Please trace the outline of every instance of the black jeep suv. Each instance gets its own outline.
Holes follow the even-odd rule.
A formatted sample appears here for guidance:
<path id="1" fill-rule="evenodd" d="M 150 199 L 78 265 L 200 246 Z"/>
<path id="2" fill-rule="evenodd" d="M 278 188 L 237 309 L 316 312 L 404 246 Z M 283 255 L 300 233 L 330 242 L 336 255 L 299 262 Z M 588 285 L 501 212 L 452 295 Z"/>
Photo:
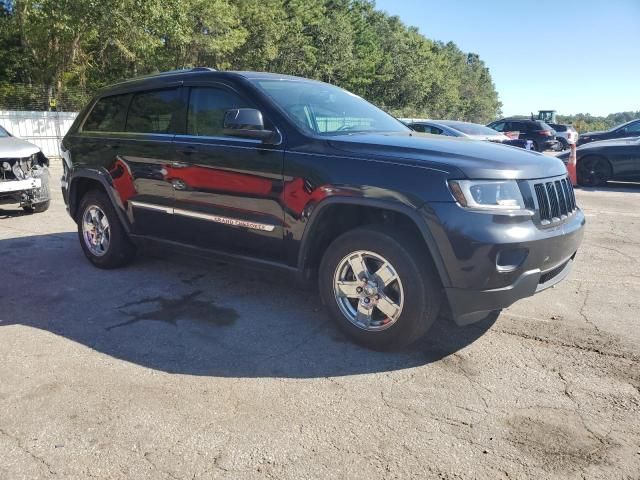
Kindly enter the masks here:
<path id="1" fill-rule="evenodd" d="M 556 149 L 560 143 L 556 138 L 556 133 L 546 122 L 539 120 L 533 120 L 517 118 L 507 118 L 495 121 L 486 126 L 502 133 L 513 132 L 519 132 L 518 139 L 523 140 L 531 140 L 533 149 L 539 152 Z"/>
<path id="2" fill-rule="evenodd" d="M 254 262 L 295 272 L 301 280 L 318 280 L 320 293 L 331 315 L 352 339 L 371 348 L 386 349 L 404 345 L 424 335 L 444 305 L 458 324 L 468 324 L 561 281 L 569 272 L 583 235 L 584 216 L 577 204 L 562 161 L 508 146 L 417 133 L 359 97 L 334 86 L 300 78 L 265 73 L 217 72 L 203 67 L 126 81 L 100 92 L 80 114 L 63 141 L 65 168 L 62 186 L 69 213 L 77 223 L 80 242 L 87 258 L 98 267 L 111 268 L 127 264 L 141 246 L 158 243 L 197 253 Z"/>

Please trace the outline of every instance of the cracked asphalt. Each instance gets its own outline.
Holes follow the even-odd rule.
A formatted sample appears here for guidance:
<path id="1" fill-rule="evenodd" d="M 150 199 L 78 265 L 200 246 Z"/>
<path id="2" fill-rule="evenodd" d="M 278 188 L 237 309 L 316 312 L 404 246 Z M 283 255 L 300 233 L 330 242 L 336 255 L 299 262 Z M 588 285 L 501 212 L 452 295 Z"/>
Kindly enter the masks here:
<path id="1" fill-rule="evenodd" d="M 120 271 L 99 271 L 85 261 L 56 184 L 54 203 L 47 213 L 27 216 L 11 209 L 0 212 L 0 479 L 98 478 L 105 479 L 243 479 L 540 478 L 639 479 L 640 471 L 640 185 L 615 185 L 576 193 L 588 221 L 584 242 L 571 276 L 555 288 L 518 303 L 480 324 L 460 329 L 441 319 L 426 339 L 400 353 L 384 354 L 363 350 L 346 341 L 326 317 L 313 292 L 298 290 L 291 281 L 266 271 L 243 269 L 227 264 L 153 254 Z"/>

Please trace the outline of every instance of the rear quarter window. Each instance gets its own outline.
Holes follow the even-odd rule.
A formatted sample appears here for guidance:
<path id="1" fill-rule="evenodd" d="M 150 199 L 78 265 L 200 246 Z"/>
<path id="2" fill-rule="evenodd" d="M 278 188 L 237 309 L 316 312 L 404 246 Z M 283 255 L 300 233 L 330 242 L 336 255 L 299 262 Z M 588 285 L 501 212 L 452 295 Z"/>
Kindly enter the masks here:
<path id="1" fill-rule="evenodd" d="M 126 131 L 136 133 L 145 133 L 166 134 L 174 132 L 175 117 L 179 116 L 183 110 L 183 102 L 180 96 L 178 88 L 143 92 L 134 94 L 133 98 L 130 105 L 126 123 Z"/>
<path id="2" fill-rule="evenodd" d="M 104 97 L 97 101 L 83 125 L 82 131 L 105 132 L 120 132 L 124 131 L 128 105 L 132 94 Z"/>

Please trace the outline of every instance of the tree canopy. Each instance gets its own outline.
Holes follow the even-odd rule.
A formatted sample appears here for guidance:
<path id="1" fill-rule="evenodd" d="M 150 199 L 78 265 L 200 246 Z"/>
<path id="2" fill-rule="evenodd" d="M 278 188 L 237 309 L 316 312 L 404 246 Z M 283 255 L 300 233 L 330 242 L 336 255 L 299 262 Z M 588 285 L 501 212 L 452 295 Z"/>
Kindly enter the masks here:
<path id="1" fill-rule="evenodd" d="M 0 0 L 0 107 L 8 103 L 29 103 L 36 96 L 56 100 L 65 107 L 77 109 L 100 87 L 129 77 L 192 66 L 209 66 L 220 69 L 269 71 L 308 77 L 332 83 L 352 91 L 398 116 L 445 118 L 482 122 L 495 118 L 501 107 L 489 70 L 477 54 L 463 52 L 453 43 L 442 43 L 427 38 L 415 28 L 406 26 L 398 18 L 376 9 L 374 1 L 365 0 Z"/>
<path id="2" fill-rule="evenodd" d="M 613 113 L 606 116 L 593 116 L 589 114 L 563 115 L 557 115 L 558 122 L 570 124 L 574 125 L 578 132 L 583 133 L 594 131 L 607 130 L 626 122 L 640 118 L 640 111 L 628 111 L 624 112 Z"/>

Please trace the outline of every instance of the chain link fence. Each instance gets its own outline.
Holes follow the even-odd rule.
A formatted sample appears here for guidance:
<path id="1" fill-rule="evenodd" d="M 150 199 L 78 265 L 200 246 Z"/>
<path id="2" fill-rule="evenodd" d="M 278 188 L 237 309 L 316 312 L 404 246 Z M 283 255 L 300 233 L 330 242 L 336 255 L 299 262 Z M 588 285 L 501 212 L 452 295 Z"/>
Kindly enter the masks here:
<path id="1" fill-rule="evenodd" d="M 72 124 L 79 110 L 88 102 L 91 97 L 90 93 L 81 88 L 69 89 L 59 92 L 51 91 L 43 86 L 22 84 L 0 83 L 0 125 L 11 134 L 37 145 L 47 157 L 54 158 L 60 157 L 60 142 Z"/>
<path id="2" fill-rule="evenodd" d="M 81 87 L 67 88 L 60 91 L 52 90 L 42 85 L 16 84 L 17 83 L 0 82 L 0 110 L 29 111 L 70 111 L 77 112 L 90 100 L 92 93 Z"/>

